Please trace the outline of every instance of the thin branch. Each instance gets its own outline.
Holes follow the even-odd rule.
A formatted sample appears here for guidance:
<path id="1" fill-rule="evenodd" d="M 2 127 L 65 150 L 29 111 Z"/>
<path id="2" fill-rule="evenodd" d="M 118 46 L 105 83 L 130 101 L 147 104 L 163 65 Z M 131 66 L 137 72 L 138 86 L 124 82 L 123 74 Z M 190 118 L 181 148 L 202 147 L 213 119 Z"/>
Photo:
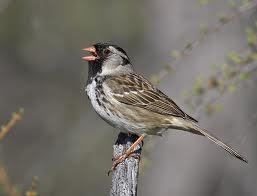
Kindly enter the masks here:
<path id="1" fill-rule="evenodd" d="M 12 185 L 11 184 L 5 169 L 2 163 L 0 161 L 0 185 L 2 185 L 4 191 L 7 195 L 12 196 L 20 196 L 20 193 L 16 191 Z M 14 113 L 13 113 L 11 118 L 7 124 L 1 127 L 0 136 L 0 141 L 2 141 L 6 135 L 8 133 L 9 133 L 12 128 L 22 117 L 23 109 L 19 109 L 19 111 Z"/>
<path id="2" fill-rule="evenodd" d="M 10 132 L 11 128 L 19 121 L 21 120 L 22 116 L 22 115 L 24 111 L 23 109 L 19 109 L 19 111 L 14 113 L 13 113 L 11 118 L 7 124 L 2 126 L 1 128 L 0 135 L 0 143 L 6 135 L 6 134 Z"/>
<path id="3" fill-rule="evenodd" d="M 110 194 L 112 196 L 121 196 L 119 195 L 128 196 L 136 196 L 137 194 L 138 173 L 139 169 L 139 160 L 131 157 L 118 165 L 112 176 L 112 182 Z M 218 23 L 211 29 L 207 29 L 201 36 L 200 38 L 193 41 L 187 44 L 185 48 L 180 52 L 175 53 L 178 55 L 170 66 L 163 68 L 159 73 L 155 75 L 155 82 L 159 82 L 169 75 L 170 71 L 175 66 L 183 59 L 191 53 L 192 49 L 198 46 L 205 40 L 208 35 L 218 32 L 222 27 L 241 15 L 243 13 L 256 7 L 257 5 L 257 0 L 253 0 L 245 6 L 241 7 L 234 13 L 230 15 L 226 16 L 221 16 Z M 117 141 L 114 147 L 114 157 L 122 155 L 131 145 L 137 138 L 136 136 L 132 136 L 132 138 L 121 132 Z M 257 70 L 257 66 L 253 66 L 253 68 L 248 68 L 250 67 L 246 66 L 239 69 L 240 73 L 250 74 Z M 235 77 L 237 78 L 231 80 L 226 84 L 224 84 L 224 89 L 230 88 L 229 87 L 230 82 L 238 83 L 240 77 Z M 204 100 L 207 101 L 215 101 L 222 95 L 218 93 L 218 95 L 211 98 L 211 100 Z M 142 148 L 142 144 L 137 146 L 138 151 L 138 155 L 140 158 Z M 200 104 L 205 106 L 205 101 Z"/>
<path id="4" fill-rule="evenodd" d="M 207 29 L 201 34 L 200 38 L 194 40 L 190 42 L 188 42 L 182 51 L 176 52 L 177 53 L 177 57 L 167 68 L 167 66 L 163 68 L 160 72 L 156 74 L 155 80 L 158 80 L 155 82 L 159 82 L 161 81 L 169 75 L 170 71 L 166 71 L 169 70 L 173 70 L 175 66 L 176 66 L 184 59 L 191 54 L 192 50 L 198 46 L 210 35 L 220 31 L 222 27 L 239 17 L 244 13 L 257 7 L 257 0 L 251 0 L 247 5 L 239 7 L 236 12 L 230 15 L 224 16 L 220 16 L 218 23 L 212 28 L 211 29 Z"/>
<path id="5" fill-rule="evenodd" d="M 212 107 L 215 102 L 227 92 L 233 92 L 236 88 L 238 86 L 244 83 L 244 81 L 257 72 L 257 61 L 256 57 L 251 57 L 254 53 L 248 49 L 248 52 L 240 52 L 240 54 L 245 54 L 241 56 L 234 54 L 238 62 L 234 61 L 233 64 L 223 64 L 224 68 L 219 68 L 211 77 L 201 80 L 198 85 L 191 90 L 188 94 L 186 98 L 186 103 L 195 111 L 195 115 L 199 115 L 200 111 L 204 109 L 206 106 L 210 106 L 208 113 L 212 114 L 214 108 Z M 232 87 L 232 90 L 229 88 Z"/>
<path id="6" fill-rule="evenodd" d="M 29 189 L 27 190 L 25 195 L 28 196 L 37 196 L 38 194 L 37 190 L 38 182 L 38 177 L 36 176 L 35 175 L 32 179 L 31 185 Z"/>
<path id="7" fill-rule="evenodd" d="M 217 102 L 218 99 L 222 97 L 223 94 L 219 93 L 215 94 L 217 95 L 211 96 L 205 100 L 203 102 L 199 108 L 198 106 L 196 113 L 199 114 L 199 112 L 198 111 L 203 109 L 204 106 L 206 106 L 206 104 L 212 104 L 216 102 Z M 257 71 L 257 64 L 256 63 L 243 68 L 240 73 L 242 74 L 243 73 L 247 75 L 250 75 Z M 229 81 L 224 84 L 224 92 L 228 92 L 228 89 L 231 84 L 233 84 L 235 85 L 240 83 L 240 78 L 238 77 L 234 78 L 233 80 Z"/>
<path id="8" fill-rule="evenodd" d="M 20 193 L 14 189 L 14 188 L 10 182 L 10 181 L 7 174 L 5 169 L 4 168 L 4 167 L 0 161 L 0 184 L 2 187 L 4 192 L 9 196 L 20 196 Z"/>

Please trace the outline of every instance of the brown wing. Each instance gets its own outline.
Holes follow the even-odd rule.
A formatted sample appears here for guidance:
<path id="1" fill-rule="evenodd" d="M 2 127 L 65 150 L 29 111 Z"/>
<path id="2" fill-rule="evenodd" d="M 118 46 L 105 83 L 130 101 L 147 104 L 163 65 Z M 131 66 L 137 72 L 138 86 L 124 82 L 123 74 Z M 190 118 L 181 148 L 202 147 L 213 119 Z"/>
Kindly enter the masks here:
<path id="1" fill-rule="evenodd" d="M 189 119 L 197 123 L 197 120 L 196 120 L 185 113 L 176 105 L 176 103 L 163 93 L 152 85 L 150 82 L 143 77 L 139 75 L 132 73 L 133 74 L 123 75 L 117 76 L 106 79 L 106 84 L 112 89 L 113 97 L 118 101 L 122 103 L 139 107 L 161 114 L 166 115 L 170 115 L 184 118 Z"/>

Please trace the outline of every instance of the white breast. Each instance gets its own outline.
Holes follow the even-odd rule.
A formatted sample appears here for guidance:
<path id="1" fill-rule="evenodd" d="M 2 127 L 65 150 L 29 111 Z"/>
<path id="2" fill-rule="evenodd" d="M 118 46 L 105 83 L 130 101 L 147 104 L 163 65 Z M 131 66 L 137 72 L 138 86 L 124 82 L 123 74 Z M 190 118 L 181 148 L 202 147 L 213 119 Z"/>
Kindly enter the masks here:
<path id="1" fill-rule="evenodd" d="M 96 83 L 94 79 L 92 82 L 92 83 L 87 85 L 86 90 L 88 96 L 95 111 L 102 117 L 103 117 L 103 118 L 108 116 L 106 112 L 102 109 L 97 101 L 98 97 L 97 99 L 96 94 L 95 87 L 96 89 Z"/>
<path id="2" fill-rule="evenodd" d="M 107 110 L 103 108 L 103 107 L 99 105 L 99 101 L 101 101 L 101 98 L 97 96 L 95 88 L 96 88 L 96 83 L 94 79 L 91 84 L 87 85 L 86 90 L 88 96 L 94 109 L 100 117 L 110 124 L 115 127 L 120 128 L 120 124 L 119 121 L 120 121 L 119 117 L 115 115 L 107 109 Z M 106 103 L 101 103 L 104 104 Z M 98 99 L 98 102 L 97 100 Z"/>
<path id="3" fill-rule="evenodd" d="M 97 100 L 101 101 L 101 98 L 97 97 L 96 90 L 95 91 L 96 85 L 95 79 L 94 81 L 93 79 L 92 83 L 87 85 L 86 90 L 88 96 L 94 109 L 102 119 L 103 119 L 107 122 L 114 127 L 124 131 L 131 131 L 136 128 L 134 124 L 132 125 L 130 122 L 123 118 L 122 114 L 120 112 L 118 116 L 114 114 L 110 111 L 108 109 L 106 110 L 101 106 L 99 104 Z M 104 85 L 104 91 L 108 98 L 109 101 L 113 104 L 112 107 L 113 108 L 117 108 L 119 103 L 116 100 L 110 99 L 111 98 L 107 95 L 110 95 L 109 88 Z M 101 103 L 104 104 L 106 103 Z"/>

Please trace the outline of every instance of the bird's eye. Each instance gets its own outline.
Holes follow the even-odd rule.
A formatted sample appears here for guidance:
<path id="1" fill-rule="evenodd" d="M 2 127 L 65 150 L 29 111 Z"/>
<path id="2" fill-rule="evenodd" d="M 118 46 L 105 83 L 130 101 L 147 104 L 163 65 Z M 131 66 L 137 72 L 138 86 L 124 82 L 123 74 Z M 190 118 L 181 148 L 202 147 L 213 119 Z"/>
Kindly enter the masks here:
<path id="1" fill-rule="evenodd" d="M 110 51 L 109 49 L 104 49 L 104 51 L 103 51 L 105 55 L 107 55 L 111 52 Z"/>

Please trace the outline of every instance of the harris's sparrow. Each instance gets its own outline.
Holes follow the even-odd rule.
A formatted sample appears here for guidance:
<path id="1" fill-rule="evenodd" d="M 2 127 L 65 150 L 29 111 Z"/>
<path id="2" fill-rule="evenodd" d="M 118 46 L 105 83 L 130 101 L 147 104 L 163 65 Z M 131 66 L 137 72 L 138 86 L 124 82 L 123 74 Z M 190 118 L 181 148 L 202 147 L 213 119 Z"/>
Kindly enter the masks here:
<path id="1" fill-rule="evenodd" d="M 90 52 L 90 56 L 83 57 L 84 60 L 88 61 L 88 77 L 86 91 L 89 98 L 94 109 L 101 118 L 114 127 L 124 132 L 135 134 L 139 136 L 138 140 L 129 148 L 123 156 L 117 158 L 112 169 L 120 162 L 124 160 L 133 150 L 136 145 L 141 142 L 146 135 L 158 135 L 169 129 L 176 129 L 185 131 L 204 136 L 240 160 L 247 162 L 247 160 L 236 151 L 205 130 L 199 127 L 197 120 L 188 115 L 180 109 L 174 101 L 154 86 L 146 79 L 135 71 L 126 52 L 121 48 L 112 44 L 102 43 L 98 43 L 90 47 L 83 50 Z"/>

